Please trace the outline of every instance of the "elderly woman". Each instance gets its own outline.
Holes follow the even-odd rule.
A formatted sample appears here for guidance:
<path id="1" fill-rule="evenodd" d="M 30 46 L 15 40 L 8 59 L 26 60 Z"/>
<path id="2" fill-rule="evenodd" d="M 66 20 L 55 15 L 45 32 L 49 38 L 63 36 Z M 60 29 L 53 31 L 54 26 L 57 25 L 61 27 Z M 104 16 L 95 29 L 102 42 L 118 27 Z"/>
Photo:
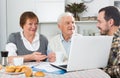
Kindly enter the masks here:
<path id="1" fill-rule="evenodd" d="M 10 34 L 10 35 L 7 42 L 6 46 L 6 50 L 9 51 L 8 56 L 8 61 L 11 62 L 12 62 L 13 58 L 16 57 L 23 57 L 24 59 L 24 61 L 45 61 L 47 57 L 47 49 L 48 41 L 45 36 L 42 35 L 37 33 L 38 23 L 39 21 L 37 16 L 32 12 L 25 12 L 21 15 L 20 20 L 20 25 L 23 30 L 23 31 Z"/>

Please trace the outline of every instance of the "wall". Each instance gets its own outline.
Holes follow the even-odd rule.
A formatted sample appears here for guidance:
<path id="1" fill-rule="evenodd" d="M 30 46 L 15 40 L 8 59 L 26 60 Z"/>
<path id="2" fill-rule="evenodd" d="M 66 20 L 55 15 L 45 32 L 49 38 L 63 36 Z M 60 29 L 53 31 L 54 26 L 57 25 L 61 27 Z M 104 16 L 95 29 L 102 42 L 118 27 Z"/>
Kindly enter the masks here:
<path id="1" fill-rule="evenodd" d="M 3 49 L 4 50 L 5 45 L 6 41 L 6 0 L 0 0 L 0 53 Z M 0 55 L 0 63 L 1 61 L 1 53 Z"/>
<path id="2" fill-rule="evenodd" d="M 85 12 L 81 15 L 84 17 L 93 16 L 97 16 L 97 13 L 99 9 L 105 6 L 112 5 L 113 5 L 113 0 L 93 0 L 93 2 L 89 3 L 84 3 L 86 4 L 88 8 L 87 7 L 87 12 Z M 87 21 L 83 22 L 77 22 L 76 24 L 78 28 L 77 30 L 79 30 L 77 32 L 83 35 L 92 35 L 92 33 L 95 33 L 95 35 L 99 35 L 99 31 L 96 26 L 97 21 Z M 47 37 L 49 39 L 53 38 L 51 37 L 61 32 L 59 30 L 57 27 L 57 26 L 56 22 L 51 22 L 53 23 L 48 22 L 46 23 L 40 23 L 40 29 L 39 27 L 40 33 L 41 33 Z M 66 4 L 64 5 L 70 4 L 68 3 L 78 2 L 78 3 L 83 1 L 79 0 L 66 0 Z M 46 29 L 47 28 L 49 29 Z"/>
<path id="3" fill-rule="evenodd" d="M 0 32 L 1 30 L 0 35 L 0 51 L 3 50 L 4 50 L 4 47 L 6 46 L 4 46 L 6 42 L 6 32 L 7 34 L 6 29 L 7 29 L 6 26 L 6 0 L 0 0 Z M 4 41 L 3 42 L 3 40 L 4 40 Z"/>
<path id="4" fill-rule="evenodd" d="M 58 14 L 59 16 L 60 14 L 60 13 L 64 12 L 65 8 L 64 5 L 65 7 L 65 0 L 35 0 L 35 12 L 40 20 L 38 21 L 43 22 L 56 22 Z"/>
<path id="5" fill-rule="evenodd" d="M 33 11 L 38 17 L 40 22 L 49 22 L 47 21 L 51 22 L 56 21 L 57 16 L 62 12 L 64 12 L 64 0 L 23 0 L 25 1 L 19 0 L 14 0 L 10 1 L 12 0 L 7 0 L 7 29 L 8 27 L 7 31 L 7 35 L 8 37 L 10 33 L 14 32 L 21 31 L 21 29 L 19 25 L 19 19 L 21 14 L 26 11 Z"/>
<path id="6" fill-rule="evenodd" d="M 56 22 L 49 22 L 45 23 L 40 23 L 39 26 L 39 32 L 47 37 L 49 41 L 54 35 L 56 35 L 60 33 L 60 31 L 59 30 Z"/>
<path id="7" fill-rule="evenodd" d="M 21 14 L 25 11 L 34 11 L 32 12 L 36 11 L 34 9 L 34 0 L 23 0 L 25 1 L 19 0 L 7 0 L 6 4 L 7 2 L 7 9 L 6 7 L 7 13 L 7 37 L 8 37 L 10 33 L 15 32 L 21 31 L 21 28 L 19 24 L 19 19 Z"/>
<path id="8" fill-rule="evenodd" d="M 8 35 L 12 32 L 19 31 L 21 30 L 19 26 L 19 22 L 17 21 L 21 13 L 19 15 L 18 12 L 20 12 L 22 10 L 26 11 L 27 10 L 33 10 L 35 9 L 31 6 L 36 6 L 33 3 L 35 2 L 32 2 L 36 0 L 23 0 L 25 1 L 19 0 L 0 0 L 0 32 L 1 30 L 0 37 L 1 35 L 0 42 L 0 51 L 3 50 L 4 50 L 5 44 L 7 40 Z M 115 0 L 94 0 L 94 1 L 90 3 L 86 3 L 86 4 L 88 7 L 88 11 L 83 14 L 83 16 L 92 16 L 97 15 L 97 13 L 98 9 L 104 6 L 109 5 L 113 5 L 113 1 Z M 55 23 L 51 24 L 53 23 L 42 23 L 41 25 L 40 23 L 39 32 L 43 34 L 44 34 L 48 37 L 50 38 L 52 36 L 56 34 L 60 33 L 59 29 L 57 29 L 57 24 Z M 92 27 L 94 28 L 96 24 L 95 23 L 91 24 L 93 23 L 86 23 L 86 26 L 85 23 L 79 23 L 79 25 L 83 28 L 79 28 L 81 34 L 82 33 L 84 32 L 80 30 L 84 30 L 86 28 Z M 65 0 L 66 4 L 72 2 L 76 1 L 79 2 L 82 0 Z M 6 13 L 7 10 L 7 15 Z M 6 4 L 7 2 L 7 6 Z M 12 20 L 13 19 L 15 20 Z M 90 27 L 87 27 L 88 26 Z"/>

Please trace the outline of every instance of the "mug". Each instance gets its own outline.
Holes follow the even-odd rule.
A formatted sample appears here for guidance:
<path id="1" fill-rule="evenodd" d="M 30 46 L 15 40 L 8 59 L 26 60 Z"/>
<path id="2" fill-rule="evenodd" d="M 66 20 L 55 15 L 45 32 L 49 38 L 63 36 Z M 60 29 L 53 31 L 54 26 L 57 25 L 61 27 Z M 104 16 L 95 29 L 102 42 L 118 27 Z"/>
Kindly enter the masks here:
<path id="1" fill-rule="evenodd" d="M 58 63 L 62 63 L 64 58 L 64 55 L 62 51 L 56 51 L 55 55 L 56 53 L 56 61 L 54 62 Z"/>
<path id="2" fill-rule="evenodd" d="M 13 59 L 13 63 L 16 67 L 17 66 L 23 65 L 23 61 L 24 61 L 23 57 L 14 57 Z"/>

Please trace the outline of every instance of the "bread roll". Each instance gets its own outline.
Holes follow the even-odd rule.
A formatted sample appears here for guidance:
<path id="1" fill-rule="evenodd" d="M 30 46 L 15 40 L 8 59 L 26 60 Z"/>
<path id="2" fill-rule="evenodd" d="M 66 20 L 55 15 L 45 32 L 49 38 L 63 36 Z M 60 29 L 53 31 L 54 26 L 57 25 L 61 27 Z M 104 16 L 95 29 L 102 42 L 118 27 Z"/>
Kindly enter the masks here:
<path id="1" fill-rule="evenodd" d="M 28 67 L 24 67 L 23 69 L 22 67 L 22 72 L 25 72 L 26 77 L 31 77 L 32 75 L 32 69 Z"/>
<path id="2" fill-rule="evenodd" d="M 21 72 L 22 68 L 21 66 L 16 66 L 15 72 Z"/>
<path id="3" fill-rule="evenodd" d="M 15 68 L 16 70 L 15 66 L 7 66 L 5 69 L 6 72 L 15 72 Z"/>
<path id="4" fill-rule="evenodd" d="M 45 75 L 43 72 L 39 71 L 37 72 L 36 73 L 35 71 L 34 76 L 39 77 L 44 77 Z"/>
<path id="5" fill-rule="evenodd" d="M 8 72 L 24 72 L 26 76 L 27 77 L 31 77 L 32 75 L 32 69 L 30 67 L 24 66 L 6 66 L 5 71 Z"/>

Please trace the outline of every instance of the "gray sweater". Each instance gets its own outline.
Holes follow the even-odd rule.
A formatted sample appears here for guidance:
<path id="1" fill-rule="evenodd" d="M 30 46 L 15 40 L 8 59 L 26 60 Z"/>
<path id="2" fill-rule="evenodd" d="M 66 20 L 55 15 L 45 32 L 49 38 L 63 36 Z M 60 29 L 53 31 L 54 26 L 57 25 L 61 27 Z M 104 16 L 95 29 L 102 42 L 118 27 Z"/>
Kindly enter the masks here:
<path id="1" fill-rule="evenodd" d="M 24 44 L 21 38 L 20 32 L 16 32 L 18 33 L 14 33 L 10 34 L 9 38 L 7 42 L 8 43 L 14 43 L 16 45 L 17 49 L 16 53 L 18 54 L 16 55 L 24 55 L 33 53 L 34 51 L 31 51 L 27 49 L 26 48 L 24 45 Z M 40 45 L 38 50 L 36 50 L 37 52 L 41 52 L 43 54 L 47 55 L 47 51 L 48 41 L 46 37 L 42 35 L 40 35 Z"/>

